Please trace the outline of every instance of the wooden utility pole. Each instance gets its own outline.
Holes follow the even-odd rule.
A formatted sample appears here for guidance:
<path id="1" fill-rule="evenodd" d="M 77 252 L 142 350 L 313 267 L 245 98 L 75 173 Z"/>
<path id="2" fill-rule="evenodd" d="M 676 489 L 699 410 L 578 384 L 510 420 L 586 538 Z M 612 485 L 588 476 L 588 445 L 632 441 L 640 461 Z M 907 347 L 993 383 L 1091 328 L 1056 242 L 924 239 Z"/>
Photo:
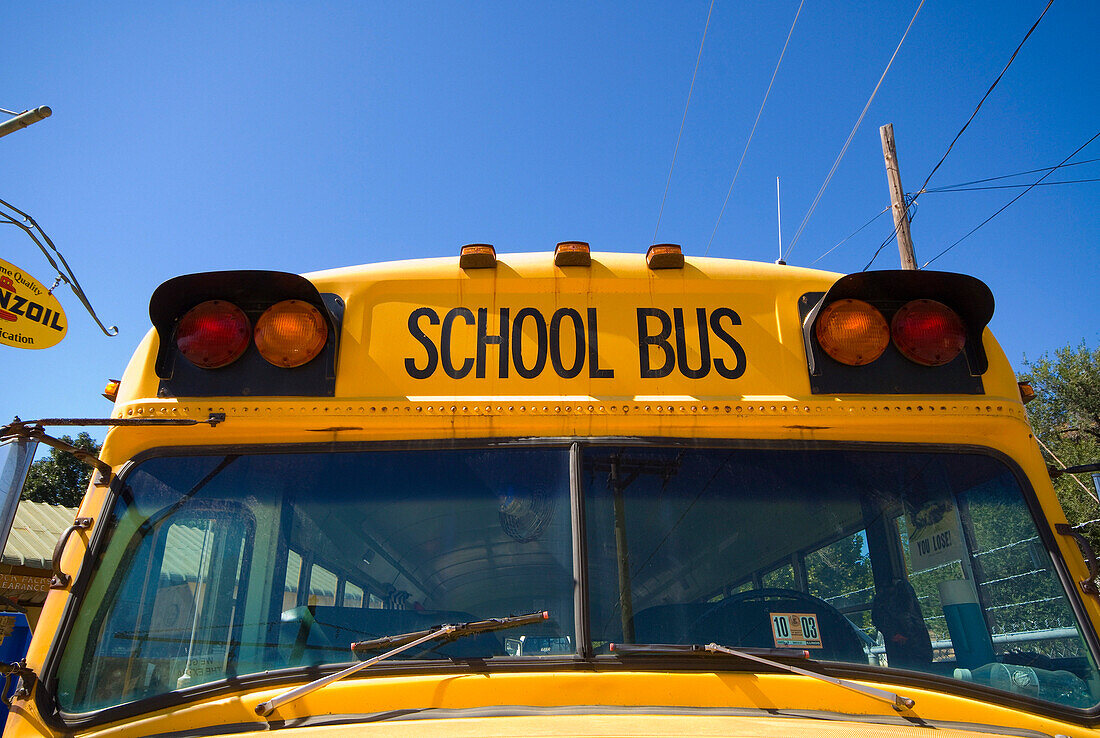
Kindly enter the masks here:
<path id="1" fill-rule="evenodd" d="M 913 245 L 910 232 L 908 214 L 900 178 L 899 166 L 897 158 L 892 124 L 887 124 L 879 128 L 892 205 L 892 211 L 902 268 L 909 270 L 917 269 Z"/>

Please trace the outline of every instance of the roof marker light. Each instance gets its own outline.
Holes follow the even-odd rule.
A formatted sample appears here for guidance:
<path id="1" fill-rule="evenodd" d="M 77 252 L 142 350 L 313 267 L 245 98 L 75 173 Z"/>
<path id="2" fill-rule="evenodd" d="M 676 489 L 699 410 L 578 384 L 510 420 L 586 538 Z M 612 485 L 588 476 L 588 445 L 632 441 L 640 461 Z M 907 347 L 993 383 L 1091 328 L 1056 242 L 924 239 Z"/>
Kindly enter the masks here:
<path id="1" fill-rule="evenodd" d="M 654 244 L 647 249 L 646 259 L 648 268 L 655 270 L 660 269 L 682 269 L 685 262 L 680 244 Z"/>
<path id="2" fill-rule="evenodd" d="M 942 303 L 926 299 L 917 299 L 907 303 L 895 313 L 891 325 L 891 334 L 895 345 L 902 354 L 911 361 L 926 366 L 941 366 L 950 362 L 963 350 L 966 340 L 966 331 L 961 319 L 954 311 Z"/>
<path id="3" fill-rule="evenodd" d="M 265 360 L 278 367 L 292 368 L 304 365 L 316 357 L 325 346 L 328 332 L 326 322 L 319 310 L 309 303 L 298 300 L 284 300 L 268 308 L 257 321 L 255 332 L 255 342 L 258 350 Z"/>
<path id="4" fill-rule="evenodd" d="M 560 242 L 556 245 L 554 259 L 555 265 L 560 267 L 569 266 L 591 266 L 590 246 L 587 242 L 573 241 L 567 241 L 565 242 Z"/>
<path id="5" fill-rule="evenodd" d="M 1030 382 L 1022 381 L 1018 383 L 1022 403 L 1026 404 L 1037 398 L 1037 394 Z"/>
<path id="6" fill-rule="evenodd" d="M 180 319 L 175 332 L 176 345 L 180 353 L 198 367 L 206 369 L 220 368 L 236 361 L 247 349 L 252 333 L 249 319 L 241 309 L 231 303 L 220 300 L 209 300 L 193 307 Z"/>
<path id="7" fill-rule="evenodd" d="M 120 380 L 114 379 L 110 379 L 106 384 L 102 393 L 103 398 L 115 403 L 120 387 Z"/>
<path id="8" fill-rule="evenodd" d="M 867 302 L 853 299 L 842 299 L 831 303 L 822 310 L 815 323 L 815 331 L 818 342 L 829 356 L 840 363 L 851 366 L 861 366 L 872 362 L 879 358 L 890 342 L 890 332 L 885 319 L 879 311 Z"/>
<path id="9" fill-rule="evenodd" d="M 495 249 L 491 244 L 467 244 L 462 247 L 460 252 L 459 263 L 460 268 L 465 269 L 495 268 L 497 264 Z"/>

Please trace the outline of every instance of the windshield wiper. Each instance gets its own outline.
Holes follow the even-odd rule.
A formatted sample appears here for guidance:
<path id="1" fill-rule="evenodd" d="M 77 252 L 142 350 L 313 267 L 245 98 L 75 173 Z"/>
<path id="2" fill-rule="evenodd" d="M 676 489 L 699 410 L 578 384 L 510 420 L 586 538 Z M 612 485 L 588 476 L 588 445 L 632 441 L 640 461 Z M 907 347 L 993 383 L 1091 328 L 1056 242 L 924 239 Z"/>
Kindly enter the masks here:
<path id="1" fill-rule="evenodd" d="M 729 655 L 767 665 L 777 669 L 833 684 L 886 702 L 899 711 L 914 708 L 915 700 L 888 691 L 829 676 L 797 667 L 791 664 L 766 658 L 765 655 L 780 658 L 804 660 L 810 663 L 818 663 L 809 659 L 809 652 L 804 650 L 755 648 L 735 649 L 712 643 L 703 645 L 642 644 L 612 644 L 611 649 L 616 654 L 626 656 L 643 656 L 652 655 L 667 656 L 715 653 Z"/>
<path id="2" fill-rule="evenodd" d="M 268 716 L 279 707 L 400 653 L 426 642 L 437 639 L 452 640 L 472 634 L 495 631 L 549 620 L 549 611 L 542 611 L 525 615 L 497 618 L 460 624 L 445 624 L 426 630 L 394 635 L 351 644 L 352 652 L 374 650 L 388 646 L 396 646 L 389 651 L 335 673 L 290 690 L 258 704 L 255 708 L 256 713 L 262 717 Z"/>

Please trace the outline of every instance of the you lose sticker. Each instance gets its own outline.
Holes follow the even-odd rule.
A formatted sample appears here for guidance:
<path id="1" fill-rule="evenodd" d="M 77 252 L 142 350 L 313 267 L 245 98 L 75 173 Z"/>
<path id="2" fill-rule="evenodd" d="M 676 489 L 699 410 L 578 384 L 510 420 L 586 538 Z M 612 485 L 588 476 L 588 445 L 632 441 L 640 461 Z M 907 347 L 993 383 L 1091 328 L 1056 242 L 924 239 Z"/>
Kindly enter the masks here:
<path id="1" fill-rule="evenodd" d="M 775 646 L 779 648 L 794 648 L 817 649 L 823 648 L 818 622 L 815 613 L 769 613 Z"/>

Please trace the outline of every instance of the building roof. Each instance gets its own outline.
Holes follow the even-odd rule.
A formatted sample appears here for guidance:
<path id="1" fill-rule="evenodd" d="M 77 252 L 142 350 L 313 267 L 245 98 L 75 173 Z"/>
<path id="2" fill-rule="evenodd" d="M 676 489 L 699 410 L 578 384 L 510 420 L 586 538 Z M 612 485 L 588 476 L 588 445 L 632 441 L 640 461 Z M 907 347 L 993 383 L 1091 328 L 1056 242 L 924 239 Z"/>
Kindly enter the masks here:
<path id="1" fill-rule="evenodd" d="M 22 500 L 17 508 L 14 522 L 1 558 L 0 563 L 18 566 L 25 566 L 47 570 L 52 570 L 52 557 L 53 551 L 62 533 L 72 524 L 78 509 L 43 503 L 39 503 Z"/>
<path id="2" fill-rule="evenodd" d="M 0 564 L 29 567 L 43 570 L 42 576 L 48 577 L 52 569 L 53 551 L 63 532 L 73 523 L 79 509 L 22 500 L 17 508 L 14 522 L 1 558 Z M 166 584 L 178 584 L 195 581 L 205 542 L 203 528 L 180 525 L 171 528 L 162 573 Z M 320 597 L 335 597 L 337 576 L 320 568 L 314 568 L 310 583 L 310 594 Z M 295 591 L 301 563 L 300 558 L 292 557 L 287 566 L 291 570 L 285 591 Z M 17 583 L 0 581 L 0 595 L 26 597 Z"/>

